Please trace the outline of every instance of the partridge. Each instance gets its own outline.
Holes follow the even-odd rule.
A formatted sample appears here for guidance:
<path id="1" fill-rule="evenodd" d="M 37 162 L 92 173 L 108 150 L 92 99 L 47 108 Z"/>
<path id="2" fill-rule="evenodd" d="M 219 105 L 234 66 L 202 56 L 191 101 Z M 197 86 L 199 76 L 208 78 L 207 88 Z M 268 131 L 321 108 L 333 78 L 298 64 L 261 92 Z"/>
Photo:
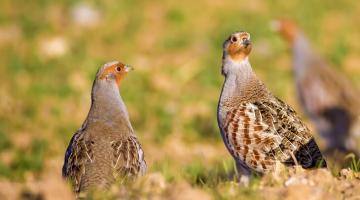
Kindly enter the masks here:
<path id="1" fill-rule="evenodd" d="M 343 152 L 350 152 L 359 153 L 359 146 L 356 147 L 356 140 L 360 145 L 360 106 L 359 102 L 360 96 L 359 90 L 342 74 L 329 65 L 324 59 L 320 57 L 312 47 L 310 42 L 300 30 L 296 24 L 289 20 L 283 19 L 274 22 L 274 28 L 285 38 L 292 50 L 293 62 L 293 69 L 298 97 L 300 102 L 306 113 L 314 124 L 317 131 L 324 140 L 326 144 L 326 152 L 331 153 L 337 150 Z"/>
<path id="2" fill-rule="evenodd" d="M 301 121 L 293 109 L 288 105 L 274 96 L 267 88 L 262 81 L 259 80 L 252 69 L 248 58 L 252 48 L 250 38 L 250 34 L 246 32 L 237 32 L 232 34 L 224 43 L 223 48 L 222 73 L 225 78 L 218 106 L 218 123 L 221 134 L 226 147 L 235 160 L 240 177 L 240 181 L 245 184 L 249 181 L 249 177 L 252 172 L 260 175 L 268 172 L 274 169 L 276 163 L 281 163 L 286 166 L 300 165 L 306 169 L 318 167 L 326 167 L 326 163 L 314 139 L 306 125 Z"/>
<path id="3" fill-rule="evenodd" d="M 91 106 L 88 115 L 81 128 L 75 133 L 70 142 L 66 151 L 62 173 L 65 178 L 73 183 L 74 191 L 78 193 L 94 188 L 107 188 L 115 181 L 119 178 L 135 177 L 145 173 L 147 166 L 144 157 L 144 153 L 131 125 L 129 118 L 128 112 L 119 92 L 119 85 L 125 76 L 132 68 L 117 61 L 107 63 L 98 70 L 92 89 L 91 98 Z"/>

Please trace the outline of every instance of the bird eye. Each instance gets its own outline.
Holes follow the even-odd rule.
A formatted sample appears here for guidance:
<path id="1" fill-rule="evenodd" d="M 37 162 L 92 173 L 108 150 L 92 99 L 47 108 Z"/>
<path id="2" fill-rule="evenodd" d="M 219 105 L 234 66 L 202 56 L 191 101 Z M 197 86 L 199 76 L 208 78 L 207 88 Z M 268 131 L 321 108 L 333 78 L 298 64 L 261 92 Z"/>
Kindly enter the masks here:
<path id="1" fill-rule="evenodd" d="M 236 42 L 237 40 L 238 39 L 234 36 L 231 37 L 231 42 Z"/>
<path id="2" fill-rule="evenodd" d="M 119 72 L 121 71 L 121 67 L 117 66 L 119 67 L 116 67 L 116 71 Z"/>

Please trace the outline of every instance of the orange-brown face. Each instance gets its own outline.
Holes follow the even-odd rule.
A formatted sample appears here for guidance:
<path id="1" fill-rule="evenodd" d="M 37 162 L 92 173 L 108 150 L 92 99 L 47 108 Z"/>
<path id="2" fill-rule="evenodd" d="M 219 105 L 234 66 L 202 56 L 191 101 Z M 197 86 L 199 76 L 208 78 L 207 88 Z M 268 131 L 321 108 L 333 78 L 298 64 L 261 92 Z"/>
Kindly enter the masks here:
<path id="1" fill-rule="evenodd" d="M 231 34 L 227 41 L 226 42 L 225 46 L 225 50 L 232 60 L 236 61 L 240 61 L 247 57 L 250 53 L 252 49 L 252 45 L 250 39 L 250 34 L 246 32 L 238 32 Z"/>
<path id="2" fill-rule="evenodd" d="M 116 62 L 112 62 L 114 63 L 107 64 L 105 64 L 110 66 L 105 66 L 104 70 L 102 72 L 99 77 L 99 79 L 104 80 L 106 79 L 107 80 L 111 78 L 114 78 L 118 86 L 120 84 L 122 80 L 128 72 L 132 70 L 132 67 L 122 64 L 124 63 Z"/>
<path id="3" fill-rule="evenodd" d="M 293 42 L 295 38 L 297 33 L 298 33 L 298 29 L 295 23 L 287 19 L 281 19 L 274 21 L 272 24 L 273 28 L 283 36 L 289 43 L 293 43 Z"/>

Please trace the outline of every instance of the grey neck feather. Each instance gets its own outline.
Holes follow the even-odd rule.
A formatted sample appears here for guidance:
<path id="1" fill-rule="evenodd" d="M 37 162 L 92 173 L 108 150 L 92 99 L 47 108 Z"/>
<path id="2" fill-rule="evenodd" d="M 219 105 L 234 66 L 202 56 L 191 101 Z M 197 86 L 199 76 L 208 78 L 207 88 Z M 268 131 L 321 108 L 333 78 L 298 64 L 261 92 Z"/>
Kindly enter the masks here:
<path id="1" fill-rule="evenodd" d="M 105 123 L 114 128 L 127 128 L 132 134 L 133 130 L 130 122 L 128 112 L 124 103 L 122 99 L 117 85 L 116 84 L 115 80 L 100 80 L 96 79 L 93 85 L 92 92 L 91 96 L 92 102 L 91 108 L 87 119 L 88 123 L 95 122 L 100 122 Z"/>
<path id="2" fill-rule="evenodd" d="M 246 85 L 255 78 L 255 75 L 249 62 L 247 58 L 239 62 L 235 62 L 227 56 L 225 56 L 223 62 L 223 73 L 225 77 L 225 81 L 223 87 L 221 96 L 221 100 L 223 100 L 236 97 L 240 97 L 243 90 L 245 90 Z"/>
<path id="3" fill-rule="evenodd" d="M 222 71 L 225 78 L 225 82 L 224 82 L 218 106 L 218 119 L 220 123 L 223 123 L 227 112 L 242 103 L 245 99 L 249 90 L 248 85 L 255 80 L 257 80 L 255 75 L 247 58 L 240 62 L 235 62 L 227 56 L 225 54 L 223 61 L 223 66 Z"/>
<path id="4" fill-rule="evenodd" d="M 316 56 L 312 50 L 310 43 L 302 33 L 299 33 L 294 40 L 292 47 L 293 55 L 293 60 L 294 72 L 297 77 L 302 77 L 306 74 L 305 73 L 309 68 L 313 67 L 312 63 L 316 57 Z"/>

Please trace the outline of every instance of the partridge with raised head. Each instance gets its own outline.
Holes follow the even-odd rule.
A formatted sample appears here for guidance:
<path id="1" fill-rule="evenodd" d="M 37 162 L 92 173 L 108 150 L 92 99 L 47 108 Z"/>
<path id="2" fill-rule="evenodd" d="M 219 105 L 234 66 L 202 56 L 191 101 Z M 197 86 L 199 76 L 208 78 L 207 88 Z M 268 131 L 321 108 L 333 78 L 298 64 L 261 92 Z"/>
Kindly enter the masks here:
<path id="1" fill-rule="evenodd" d="M 78 193 L 93 188 L 106 188 L 119 178 L 134 177 L 144 174 L 146 170 L 146 163 L 144 159 L 144 153 L 131 125 L 126 107 L 120 95 L 119 86 L 122 80 L 131 68 L 117 61 L 107 63 L 98 70 L 92 89 L 91 98 L 91 107 L 87 117 L 82 126 L 73 136 L 66 151 L 62 173 L 64 177 L 72 182 L 74 187 L 74 191 Z"/>
<path id="2" fill-rule="evenodd" d="M 258 174 L 263 174 L 272 170 L 277 163 L 281 163 L 287 166 L 300 165 L 304 168 L 326 167 L 326 163 L 313 137 L 306 126 L 299 118 L 293 109 L 282 101 L 274 96 L 267 88 L 262 81 L 259 80 L 252 69 L 248 58 L 252 49 L 252 45 L 250 39 L 250 34 L 246 32 L 235 32 L 224 42 L 223 49 L 222 74 L 226 77 L 225 78 L 218 106 L 218 123 L 225 145 L 235 160 L 240 174 L 240 181 L 246 184 L 252 171 Z"/>
<path id="3" fill-rule="evenodd" d="M 349 79 L 332 67 L 322 58 L 321 58 L 311 46 L 311 44 L 296 24 L 289 20 L 285 19 L 281 19 L 273 22 L 274 27 L 286 40 L 291 48 L 293 56 L 293 68 L 297 91 L 300 102 L 306 113 L 314 124 L 317 131 L 326 143 L 326 151 L 331 153 L 336 150 L 344 152 L 352 152 L 359 153 L 360 137 L 360 95 L 359 91 Z"/>

